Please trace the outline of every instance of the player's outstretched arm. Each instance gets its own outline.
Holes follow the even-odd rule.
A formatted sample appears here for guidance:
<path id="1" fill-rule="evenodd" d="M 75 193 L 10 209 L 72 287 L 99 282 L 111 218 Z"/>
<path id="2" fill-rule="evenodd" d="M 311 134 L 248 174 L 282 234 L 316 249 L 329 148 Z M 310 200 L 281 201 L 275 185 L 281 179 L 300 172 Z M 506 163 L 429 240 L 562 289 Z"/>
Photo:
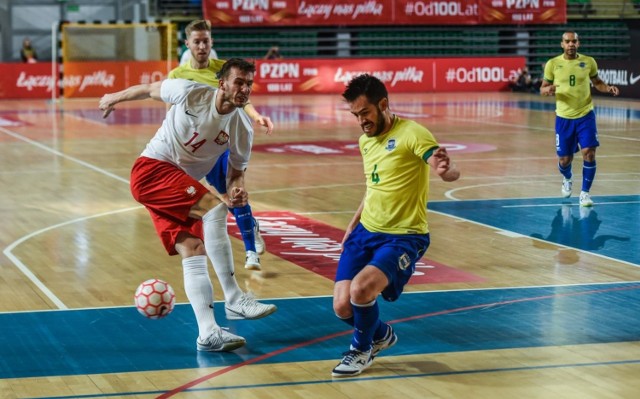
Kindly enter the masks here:
<path id="1" fill-rule="evenodd" d="M 266 134 L 271 135 L 273 131 L 274 126 L 270 118 L 262 115 L 256 110 L 252 103 L 247 103 L 244 108 L 245 111 L 250 118 L 259 125 L 266 128 Z"/>
<path id="2" fill-rule="evenodd" d="M 441 177 L 443 181 L 451 182 L 457 180 L 460 176 L 460 172 L 455 164 L 450 159 L 445 148 L 441 147 L 436 150 L 428 160 L 429 165 L 433 168 L 436 173 Z"/>
<path id="3" fill-rule="evenodd" d="M 105 118 L 115 109 L 115 105 L 121 102 L 138 100 L 150 98 L 161 101 L 160 92 L 162 81 L 161 81 L 150 84 L 144 84 L 132 86 L 119 92 L 105 94 L 101 99 L 99 103 L 99 107 L 103 112 L 103 118 Z"/>

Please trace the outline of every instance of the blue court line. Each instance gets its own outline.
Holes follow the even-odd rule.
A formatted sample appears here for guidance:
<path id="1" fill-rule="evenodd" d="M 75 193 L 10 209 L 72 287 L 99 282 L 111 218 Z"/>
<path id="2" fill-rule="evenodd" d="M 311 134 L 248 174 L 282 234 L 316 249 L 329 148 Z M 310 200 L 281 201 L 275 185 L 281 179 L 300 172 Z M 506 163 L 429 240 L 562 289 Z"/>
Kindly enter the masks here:
<path id="1" fill-rule="evenodd" d="M 601 255 L 640 266 L 640 200 L 640 195 L 626 195 L 622 196 L 592 196 L 596 205 L 592 208 L 578 207 L 577 198 L 539 198 L 449 201 L 433 201 L 428 204 L 429 209 L 504 230 L 518 233 L 522 235 Z"/>

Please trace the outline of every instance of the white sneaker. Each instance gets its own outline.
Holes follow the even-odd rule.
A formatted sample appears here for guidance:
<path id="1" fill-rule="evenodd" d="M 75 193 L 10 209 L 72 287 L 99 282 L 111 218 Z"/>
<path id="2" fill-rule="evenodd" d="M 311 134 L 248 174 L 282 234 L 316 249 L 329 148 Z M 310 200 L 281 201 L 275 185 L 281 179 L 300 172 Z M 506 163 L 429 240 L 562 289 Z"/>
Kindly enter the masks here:
<path id="1" fill-rule="evenodd" d="M 245 269 L 258 271 L 261 270 L 260 258 L 259 258 L 257 253 L 253 251 L 246 251 Z"/>
<path id="2" fill-rule="evenodd" d="M 572 192 L 572 181 L 573 180 L 564 178 L 562 184 L 561 192 L 563 197 L 566 198 L 570 197 Z"/>
<path id="3" fill-rule="evenodd" d="M 347 377 L 359 375 L 372 364 L 373 358 L 371 354 L 371 349 L 365 352 L 360 351 L 351 346 L 349 351 L 343 353 L 343 358 L 339 364 L 333 369 L 332 374 L 333 377 Z"/>
<path id="4" fill-rule="evenodd" d="M 260 233 L 259 223 L 257 219 L 253 217 L 254 223 L 254 233 L 256 250 L 257 254 L 261 255 L 265 253 L 266 249 L 266 244 Z"/>
<path id="5" fill-rule="evenodd" d="M 581 207 L 592 207 L 594 204 L 588 192 L 581 191 L 579 199 L 579 203 Z"/>
<path id="6" fill-rule="evenodd" d="M 231 351 L 244 346 L 246 342 L 244 338 L 230 333 L 227 329 L 220 327 L 216 327 L 212 333 L 206 339 L 197 338 L 197 350 L 200 351 L 210 352 Z"/>
<path id="7" fill-rule="evenodd" d="M 226 316 L 228 320 L 239 320 L 246 319 L 250 320 L 262 318 L 274 313 L 278 308 L 272 304 L 264 304 L 259 302 L 249 293 L 243 293 L 241 298 L 236 304 L 226 304 L 225 307 Z"/>

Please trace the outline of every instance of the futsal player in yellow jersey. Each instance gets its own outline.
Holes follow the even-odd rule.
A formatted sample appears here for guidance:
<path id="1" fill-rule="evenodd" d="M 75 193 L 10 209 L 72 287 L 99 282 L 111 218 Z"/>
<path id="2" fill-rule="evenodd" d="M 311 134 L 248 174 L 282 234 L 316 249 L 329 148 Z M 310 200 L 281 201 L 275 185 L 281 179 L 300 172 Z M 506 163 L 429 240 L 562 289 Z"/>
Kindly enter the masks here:
<path id="1" fill-rule="evenodd" d="M 211 25 L 208 20 L 194 20 L 185 27 L 186 39 L 185 43 L 191 54 L 189 62 L 180 65 L 169 72 L 168 79 L 180 78 L 206 84 L 218 88 L 218 79 L 217 75 L 226 61 L 218 59 L 209 58 L 212 44 Z M 249 204 L 245 206 L 231 209 L 242 236 L 246 251 L 245 268 L 252 270 L 262 270 L 259 255 L 264 253 L 266 249 L 265 243 L 260 234 L 258 221 L 253 217 L 251 208 Z M 229 151 L 227 150 L 218 160 L 206 177 L 207 182 L 223 195 L 227 193 L 226 180 Z M 267 134 L 272 134 L 273 124 L 269 117 L 264 117 L 255 109 L 251 103 L 247 102 L 243 109 L 255 122 L 267 128 Z"/>
<path id="2" fill-rule="evenodd" d="M 363 200 L 347 228 L 335 280 L 333 305 L 336 315 L 354 328 L 350 348 L 332 372 L 333 377 L 345 377 L 357 375 L 367 368 L 381 351 L 394 345 L 398 339 L 392 327 L 380 320 L 377 298 L 380 293 L 386 301 L 396 301 L 414 271 L 416 263 L 425 253 L 430 243 L 426 209 L 429 187 L 429 171 L 431 167 L 445 181 L 457 180 L 460 174 L 449 158 L 445 149 L 440 147 L 431 133 L 418 123 L 400 118 L 390 111 L 387 89 L 380 80 L 366 73 L 351 79 L 343 95 L 364 133 L 359 141 L 367 187 Z"/>
<path id="3" fill-rule="evenodd" d="M 561 44 L 564 53 L 551 59 L 545 64 L 544 77 L 540 90 L 541 96 L 556 96 L 556 121 L 555 125 L 556 139 L 556 150 L 558 158 L 558 166 L 560 173 L 564 176 L 561 191 L 563 197 L 567 198 L 571 196 L 572 188 L 572 168 L 573 154 L 580 148 L 583 158 L 583 171 L 582 188 L 579 200 L 580 206 L 589 207 L 594 205 L 589 193 L 596 173 L 595 148 L 599 146 L 594 109 L 591 94 L 590 81 L 598 91 L 618 95 L 620 90 L 615 86 L 609 85 L 599 78 L 596 61 L 591 57 L 576 52 L 580 45 L 578 34 L 573 31 L 565 31 L 562 37 Z"/>

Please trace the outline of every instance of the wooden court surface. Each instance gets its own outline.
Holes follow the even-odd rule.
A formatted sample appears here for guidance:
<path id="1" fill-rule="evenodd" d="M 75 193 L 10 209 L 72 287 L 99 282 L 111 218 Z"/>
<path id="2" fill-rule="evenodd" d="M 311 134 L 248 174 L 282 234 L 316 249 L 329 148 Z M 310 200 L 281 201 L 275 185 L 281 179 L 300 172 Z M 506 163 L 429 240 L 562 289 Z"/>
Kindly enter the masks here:
<path id="1" fill-rule="evenodd" d="M 48 310 L 131 306 L 133 291 L 139 282 L 155 276 L 173 283 L 179 303 L 186 303 L 179 258 L 165 255 L 146 211 L 132 199 L 128 185 L 130 166 L 161 123 L 164 105 L 151 101 L 122 104 L 109 121 L 101 121 L 96 98 L 54 104 L 44 101 L 0 101 L 0 216 L 3 226 L 0 230 L 0 312 L 12 313 Z M 161 397 L 160 391 L 181 398 L 227 397 L 232 398 L 381 398 L 400 394 L 409 398 L 550 398 L 635 398 L 640 392 L 640 331 L 633 340 L 584 344 L 414 354 L 406 346 L 402 356 L 380 356 L 361 377 L 332 382 L 330 372 L 342 355 L 336 351 L 334 360 L 314 360 L 248 365 L 232 369 L 213 366 L 175 370 L 153 370 L 128 373 L 62 375 L 0 379 L 0 398 L 87 397 Z M 432 176 L 430 200 L 444 201 L 559 197 L 561 179 L 557 170 L 554 146 L 552 100 L 533 95 L 508 93 L 390 94 L 392 111 L 426 125 L 441 143 L 453 146 L 450 153 L 462 172 L 461 180 L 447 184 Z M 359 155 L 325 152 L 346 142 L 356 143 L 361 130 L 338 95 L 334 96 L 254 96 L 251 101 L 277 124 L 274 136 L 267 136 L 257 127 L 254 145 L 267 150 L 254 151 L 246 181 L 255 213 L 289 212 L 344 230 L 363 195 L 364 179 Z M 491 226 L 432 211 L 429 221 L 433 240 L 426 257 L 450 268 L 481 278 L 476 280 L 409 285 L 407 293 L 503 288 L 540 287 L 640 282 L 640 264 L 527 237 L 505 234 Z M 640 194 L 640 102 L 596 96 L 600 147 L 597 153 L 598 173 L 591 191 L 598 211 L 598 196 L 631 196 Z M 243 248 L 240 240 L 232 239 L 239 283 L 261 298 L 298 298 L 331 296 L 332 281 L 270 252 L 262 256 L 263 273 L 249 273 L 243 269 Z M 574 206 L 581 179 L 581 160 L 574 160 Z M 628 216 L 633 222 L 628 237 L 640 234 L 638 212 Z M 335 317 L 329 308 L 318 316 L 318 324 Z M 587 359 L 600 361 L 591 367 L 571 367 Z M 177 389 L 207 376 L 191 390 Z M 638 301 L 626 304 L 640 317 Z M 442 369 L 467 371 L 438 374 Z M 212 270 L 217 300 L 220 293 Z"/>

